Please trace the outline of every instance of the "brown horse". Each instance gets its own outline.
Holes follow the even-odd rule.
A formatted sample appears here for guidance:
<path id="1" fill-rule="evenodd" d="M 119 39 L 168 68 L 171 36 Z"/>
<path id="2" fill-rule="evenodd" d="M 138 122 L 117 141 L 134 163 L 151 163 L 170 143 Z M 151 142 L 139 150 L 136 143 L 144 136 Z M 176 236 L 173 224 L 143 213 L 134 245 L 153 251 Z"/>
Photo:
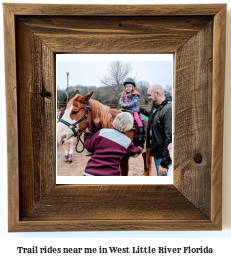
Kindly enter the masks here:
<path id="1" fill-rule="evenodd" d="M 76 135 L 87 128 L 87 127 L 97 131 L 103 128 L 111 128 L 113 120 L 120 111 L 112 109 L 109 107 L 95 100 L 91 99 L 93 92 L 92 92 L 82 96 L 78 94 L 69 101 L 66 108 L 65 112 L 63 116 L 60 120 L 57 125 L 57 140 L 58 144 L 62 144 L 66 142 L 71 136 Z M 144 175 L 149 176 L 151 171 L 151 163 L 150 150 L 148 149 L 142 154 L 144 161 Z M 128 157 L 124 157 L 121 163 L 120 168 L 121 172 L 121 176 L 128 176 Z M 134 140 L 135 134 L 135 130 L 131 130 L 125 133 L 128 137 Z M 147 122 L 144 124 L 147 125 Z"/>
<path id="2" fill-rule="evenodd" d="M 58 109 L 59 109 L 57 112 L 57 123 L 59 120 L 59 118 L 60 120 L 63 116 L 66 108 L 59 107 Z"/>

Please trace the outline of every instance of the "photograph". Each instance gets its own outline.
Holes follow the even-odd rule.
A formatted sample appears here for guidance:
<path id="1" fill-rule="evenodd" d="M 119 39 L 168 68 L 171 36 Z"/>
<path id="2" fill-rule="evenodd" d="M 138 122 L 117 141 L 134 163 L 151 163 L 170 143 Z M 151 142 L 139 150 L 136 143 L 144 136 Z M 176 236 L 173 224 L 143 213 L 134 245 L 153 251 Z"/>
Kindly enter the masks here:
<path id="1" fill-rule="evenodd" d="M 226 112 L 228 111 L 224 101 L 228 99 L 225 73 L 226 69 L 226 28 L 227 4 L 191 4 L 125 5 L 123 9 L 119 5 L 37 4 L 14 4 L 9 2 L 2 5 L 4 22 L 4 79 L 5 93 L 1 96 L 5 100 L 6 130 L 4 138 L 7 158 L 4 185 L 5 216 L 4 221 L 6 234 L 36 232 L 119 232 L 123 231 L 166 233 L 177 231 L 181 237 L 184 231 L 191 231 L 190 236 L 196 237 L 199 231 L 209 232 L 198 235 L 212 238 L 222 236 L 228 229 L 228 200 L 228 189 L 227 171 L 223 171 L 223 160 L 229 163 L 226 138 L 228 134 Z M 207 249 L 203 242 L 200 249 Z M 179 235 L 172 233 L 171 238 Z"/>
<path id="2" fill-rule="evenodd" d="M 173 134 L 173 70 L 173 54 L 89 54 L 56 54 L 56 93 L 57 115 L 57 169 L 56 184 L 77 183 L 87 182 L 103 182 L 118 183 L 123 182 L 130 183 L 134 182 L 152 184 L 172 184 L 173 176 L 172 170 L 173 162 L 172 156 Z M 97 180 L 91 176 L 98 176 Z"/>

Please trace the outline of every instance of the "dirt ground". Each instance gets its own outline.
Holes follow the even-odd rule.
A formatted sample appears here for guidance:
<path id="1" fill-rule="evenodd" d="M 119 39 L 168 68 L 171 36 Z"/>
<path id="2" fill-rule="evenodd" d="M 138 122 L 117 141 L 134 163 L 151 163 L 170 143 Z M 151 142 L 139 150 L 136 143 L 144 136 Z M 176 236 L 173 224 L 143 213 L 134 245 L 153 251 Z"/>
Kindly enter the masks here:
<path id="1" fill-rule="evenodd" d="M 57 147 L 57 175 L 60 176 L 83 176 L 84 170 L 86 165 L 90 158 L 91 157 L 85 155 L 87 154 L 83 151 L 82 153 L 78 153 L 74 150 L 72 163 L 69 163 L 65 162 L 64 151 L 64 146 L 60 145 L 62 146 Z M 128 175 L 131 176 L 142 176 L 143 174 L 143 159 L 142 155 L 140 155 L 136 158 L 132 158 L 132 156 L 129 160 L 129 171 Z M 155 167 L 152 167 L 152 171 L 150 176 L 156 176 L 156 172 Z M 82 150 L 81 143 L 78 147 L 78 150 Z"/>

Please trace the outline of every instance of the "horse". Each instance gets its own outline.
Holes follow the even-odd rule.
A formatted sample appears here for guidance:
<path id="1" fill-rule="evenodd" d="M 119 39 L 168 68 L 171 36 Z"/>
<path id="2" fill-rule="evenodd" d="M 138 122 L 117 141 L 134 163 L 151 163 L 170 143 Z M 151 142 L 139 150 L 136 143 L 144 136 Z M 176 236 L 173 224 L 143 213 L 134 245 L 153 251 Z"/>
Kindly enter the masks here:
<path id="1" fill-rule="evenodd" d="M 59 109 L 57 112 L 57 124 L 60 118 L 61 119 L 64 114 L 66 108 L 59 107 L 58 109 Z"/>
<path id="2" fill-rule="evenodd" d="M 112 109 L 108 106 L 104 105 L 98 101 L 91 98 L 94 92 L 93 91 L 83 96 L 77 93 L 68 103 L 65 112 L 63 116 L 60 120 L 57 125 L 57 144 L 65 144 L 70 137 L 74 134 L 75 136 L 83 131 L 87 128 L 90 128 L 97 131 L 103 128 L 111 128 L 114 119 L 121 111 L 114 109 Z M 144 161 L 144 175 L 149 176 L 151 172 L 151 164 L 150 149 L 148 149 L 144 151 L 143 150 L 142 154 Z M 121 162 L 120 167 L 121 176 L 128 176 L 128 163 L 129 157 L 123 157 Z M 135 134 L 135 130 L 130 130 L 125 133 L 128 137 L 134 140 Z M 147 122 L 143 123 L 147 126 Z"/>
<path id="3" fill-rule="evenodd" d="M 74 148 L 77 140 L 76 141 L 76 137 L 73 136 L 69 138 L 68 139 L 64 146 L 65 146 L 64 151 L 65 158 L 65 162 L 72 163 L 73 153 Z M 59 121 L 63 116 L 65 112 L 65 109 L 67 108 L 63 108 L 59 107 L 59 111 L 57 113 L 57 122 L 59 122 Z"/>

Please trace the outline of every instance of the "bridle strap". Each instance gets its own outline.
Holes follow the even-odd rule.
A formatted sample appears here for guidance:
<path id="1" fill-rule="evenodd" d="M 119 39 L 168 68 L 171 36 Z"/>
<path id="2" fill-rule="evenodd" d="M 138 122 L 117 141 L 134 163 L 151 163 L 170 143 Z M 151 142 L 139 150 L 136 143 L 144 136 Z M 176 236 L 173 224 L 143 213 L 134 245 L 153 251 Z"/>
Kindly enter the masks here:
<path id="1" fill-rule="evenodd" d="M 89 125 L 89 121 L 87 120 L 87 116 L 89 112 L 89 102 L 87 102 L 87 108 L 84 116 L 79 120 L 72 124 L 70 124 L 70 123 L 66 121 L 61 118 L 60 120 L 59 118 L 59 122 L 61 122 L 67 126 L 73 131 L 75 137 L 76 135 L 77 137 L 77 133 L 75 129 L 76 125 L 80 122 L 86 118 L 87 127 L 86 127 L 87 129 Z"/>

